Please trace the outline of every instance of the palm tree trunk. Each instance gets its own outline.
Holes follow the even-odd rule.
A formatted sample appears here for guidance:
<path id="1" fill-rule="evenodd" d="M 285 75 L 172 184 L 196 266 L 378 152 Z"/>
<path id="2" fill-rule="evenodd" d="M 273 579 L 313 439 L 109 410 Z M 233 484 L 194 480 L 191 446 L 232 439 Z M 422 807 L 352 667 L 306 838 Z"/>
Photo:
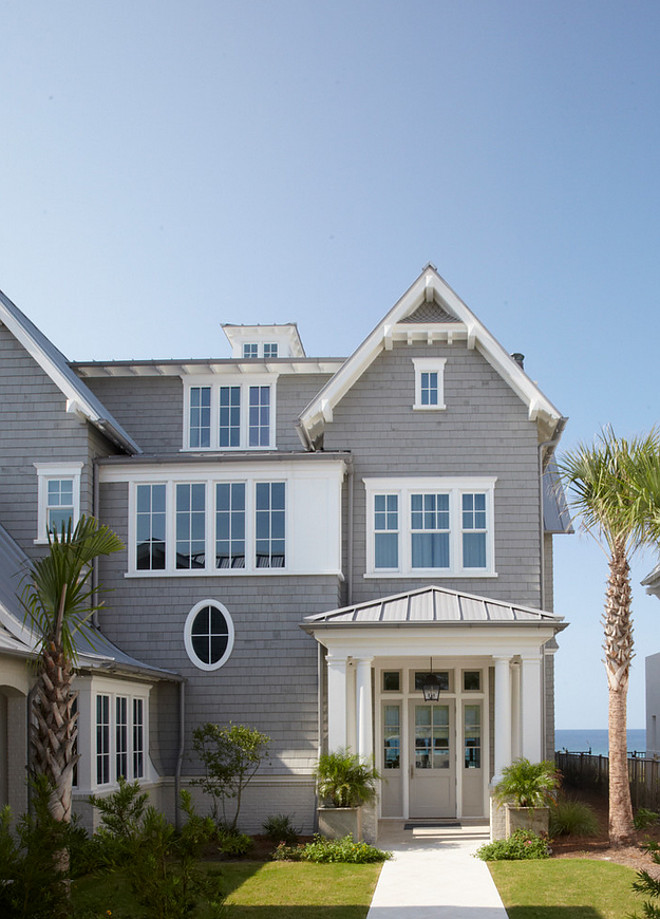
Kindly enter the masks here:
<path id="1" fill-rule="evenodd" d="M 631 593 L 628 561 L 624 544 L 619 541 L 613 546 L 609 564 L 609 572 L 605 613 L 603 618 L 605 633 L 604 650 L 609 692 L 608 728 L 609 734 L 609 836 L 611 845 L 620 847 L 631 840 L 633 832 L 633 817 L 628 774 L 627 749 L 627 696 L 630 664 L 633 653 L 633 644 L 631 620 Z"/>

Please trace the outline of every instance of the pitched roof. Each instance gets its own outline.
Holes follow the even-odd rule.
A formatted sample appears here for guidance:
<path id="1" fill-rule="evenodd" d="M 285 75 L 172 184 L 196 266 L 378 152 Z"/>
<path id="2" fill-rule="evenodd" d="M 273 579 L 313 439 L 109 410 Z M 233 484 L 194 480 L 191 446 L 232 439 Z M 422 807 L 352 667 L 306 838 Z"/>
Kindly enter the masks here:
<path id="1" fill-rule="evenodd" d="M 530 420 L 543 422 L 543 436 L 546 440 L 553 434 L 562 418 L 561 414 L 437 272 L 433 266 L 429 265 L 383 319 L 307 406 L 299 417 L 298 428 L 305 444 L 311 447 L 317 444 L 326 424 L 332 421 L 334 408 L 381 352 L 392 348 L 394 341 L 421 342 L 441 342 L 466 341 L 467 347 L 477 349 L 527 406 Z"/>
<path id="2" fill-rule="evenodd" d="M 22 575 L 28 562 L 28 557 L 4 528 L 0 524 L 0 652 L 31 658 L 35 657 L 36 640 L 29 627 L 23 623 L 24 613 L 18 598 Z M 90 669 L 156 678 L 180 680 L 179 676 L 170 671 L 147 664 L 132 657 L 113 644 L 107 637 L 89 624 L 85 624 L 76 634 L 75 643 L 78 656 L 78 669 Z"/>
<path id="3" fill-rule="evenodd" d="M 65 396 L 67 401 L 67 411 L 80 414 L 99 429 L 106 436 L 128 454 L 134 454 L 143 452 L 139 446 L 105 408 L 100 401 L 73 371 L 66 358 L 14 303 L 0 291 L 0 320 L 23 346 Z"/>
<path id="4" fill-rule="evenodd" d="M 302 626 L 306 631 L 350 625 L 364 627 L 390 626 L 394 627 L 480 624 L 511 625 L 553 625 L 558 632 L 567 626 L 562 617 L 550 612 L 431 585 L 414 590 L 306 617 Z"/>

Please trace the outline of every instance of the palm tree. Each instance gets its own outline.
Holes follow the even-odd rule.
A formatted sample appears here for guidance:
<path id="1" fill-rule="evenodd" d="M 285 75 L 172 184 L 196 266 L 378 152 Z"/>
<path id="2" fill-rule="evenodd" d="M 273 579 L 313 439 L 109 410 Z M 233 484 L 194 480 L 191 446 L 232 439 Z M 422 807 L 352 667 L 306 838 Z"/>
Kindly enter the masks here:
<path id="1" fill-rule="evenodd" d="M 609 695 L 609 836 L 611 845 L 622 845 L 632 836 L 633 822 L 627 761 L 626 707 L 630 665 L 633 653 L 629 559 L 642 546 L 658 546 L 660 539 L 660 432 L 653 430 L 650 434 L 629 440 L 617 437 L 608 426 L 597 437 L 593 446 L 580 445 L 557 462 L 559 472 L 568 489 L 571 505 L 581 516 L 583 529 L 595 537 L 609 556 L 609 571 L 603 620 L 605 662 Z"/>
<path id="2" fill-rule="evenodd" d="M 35 773 L 45 775 L 52 788 L 50 807 L 52 815 L 58 820 L 67 822 L 71 819 L 72 785 L 73 771 L 78 758 L 75 749 L 77 734 L 77 714 L 72 710 L 77 694 L 72 688 L 76 660 L 75 635 L 101 604 L 95 603 L 95 590 L 92 584 L 92 561 L 98 557 L 122 549 L 123 545 L 118 536 L 106 526 L 100 526 L 94 518 L 82 516 L 75 528 L 49 534 L 49 553 L 42 558 L 29 562 L 22 580 L 23 588 L 20 599 L 38 642 L 37 680 L 33 698 L 31 729 L 32 766 Z"/>

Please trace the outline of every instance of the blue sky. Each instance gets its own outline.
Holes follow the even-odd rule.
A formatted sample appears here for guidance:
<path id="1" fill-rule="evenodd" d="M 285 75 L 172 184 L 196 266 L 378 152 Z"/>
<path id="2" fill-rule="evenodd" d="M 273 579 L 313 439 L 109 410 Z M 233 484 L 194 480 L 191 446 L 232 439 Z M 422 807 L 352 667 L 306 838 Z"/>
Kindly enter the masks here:
<path id="1" fill-rule="evenodd" d="M 524 352 L 528 372 L 570 420 L 562 445 L 569 448 L 611 422 L 622 435 L 647 430 L 658 422 L 659 204 L 660 5 L 651 2 L 474 0 L 424 2 L 379 0 L 215 0 L 0 2 L 3 53 L 0 57 L 0 286 L 71 359 L 227 355 L 219 323 L 297 321 L 308 354 L 348 355 L 430 261 L 508 350 Z M 564 728 L 606 727 L 607 693 L 600 646 L 606 560 L 586 536 L 556 539 L 556 608 L 570 620 L 557 660 L 557 724 Z M 644 725 L 643 657 L 660 650 L 660 601 L 645 596 L 638 582 L 656 561 L 651 552 L 633 565 L 637 657 L 631 681 L 629 724 Z"/>

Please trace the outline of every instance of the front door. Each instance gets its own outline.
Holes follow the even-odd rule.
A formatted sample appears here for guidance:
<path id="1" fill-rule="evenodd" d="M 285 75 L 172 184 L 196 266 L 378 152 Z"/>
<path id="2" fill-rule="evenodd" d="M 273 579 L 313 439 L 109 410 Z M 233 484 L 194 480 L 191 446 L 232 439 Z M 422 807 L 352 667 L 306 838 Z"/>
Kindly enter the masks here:
<path id="1" fill-rule="evenodd" d="M 410 816 L 430 818 L 456 817 L 456 787 L 454 737 L 454 702 L 441 703 L 411 703 L 410 720 L 411 761 L 410 774 Z"/>

